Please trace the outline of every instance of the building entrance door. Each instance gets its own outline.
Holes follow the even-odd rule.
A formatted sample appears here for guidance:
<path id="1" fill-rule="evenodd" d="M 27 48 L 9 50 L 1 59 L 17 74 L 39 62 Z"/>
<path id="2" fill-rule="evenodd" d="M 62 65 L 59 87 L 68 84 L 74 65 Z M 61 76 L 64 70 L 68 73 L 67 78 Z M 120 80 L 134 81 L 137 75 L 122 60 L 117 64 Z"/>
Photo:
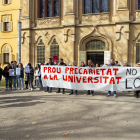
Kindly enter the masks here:
<path id="1" fill-rule="evenodd" d="M 87 52 L 87 60 L 91 59 L 94 64 L 99 63 L 100 64 L 104 64 L 104 52 Z"/>

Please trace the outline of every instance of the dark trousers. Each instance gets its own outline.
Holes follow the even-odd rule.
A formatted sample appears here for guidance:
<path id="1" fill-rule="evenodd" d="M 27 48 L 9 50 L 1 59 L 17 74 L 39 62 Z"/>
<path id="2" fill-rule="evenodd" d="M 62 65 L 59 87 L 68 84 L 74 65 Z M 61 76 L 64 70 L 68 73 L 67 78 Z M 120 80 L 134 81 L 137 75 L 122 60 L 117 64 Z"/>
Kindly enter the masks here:
<path id="1" fill-rule="evenodd" d="M 58 92 L 62 91 L 61 90 L 61 88 L 58 88 Z M 64 87 L 63 89 L 63 93 L 65 91 Z"/>
<path id="2" fill-rule="evenodd" d="M 139 96 L 139 93 L 140 91 L 135 91 L 135 95 L 138 99 Z"/>

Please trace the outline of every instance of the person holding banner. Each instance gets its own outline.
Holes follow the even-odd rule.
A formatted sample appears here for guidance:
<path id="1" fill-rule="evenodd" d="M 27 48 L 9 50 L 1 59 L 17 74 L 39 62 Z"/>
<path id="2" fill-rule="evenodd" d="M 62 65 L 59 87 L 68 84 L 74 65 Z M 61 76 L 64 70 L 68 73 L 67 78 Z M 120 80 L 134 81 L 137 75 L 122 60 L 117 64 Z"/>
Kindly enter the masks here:
<path id="1" fill-rule="evenodd" d="M 115 61 L 112 57 L 110 60 L 110 65 L 109 63 L 108 67 L 111 67 L 120 66 L 116 64 L 115 65 Z M 111 96 L 111 91 L 108 91 L 108 94 L 106 95 L 107 97 Z M 115 99 L 116 97 L 117 99 L 116 91 L 113 91 Z"/>
<path id="2" fill-rule="evenodd" d="M 63 61 L 62 57 L 59 61 L 60 62 L 58 66 L 67 66 Z M 58 91 L 55 93 L 60 93 L 61 91 L 60 90 L 62 89 L 58 88 Z M 66 93 L 65 92 L 65 88 L 63 88 L 62 94 Z"/>
<path id="3" fill-rule="evenodd" d="M 11 90 L 11 77 L 9 75 L 9 70 L 13 68 L 9 65 L 11 64 L 9 62 L 5 68 L 4 67 L 3 75 L 5 78 L 6 85 L 6 89 L 4 90 L 8 90 L 8 80 L 9 82 L 9 90 Z"/>
<path id="4" fill-rule="evenodd" d="M 71 66 L 77 66 L 77 63 L 75 61 L 71 63 Z M 68 95 L 73 95 L 73 89 L 71 89 L 71 93 Z M 77 93 L 77 90 L 75 90 L 75 95 L 79 95 Z"/>
<path id="5" fill-rule="evenodd" d="M 41 76 L 40 65 L 38 64 L 37 63 L 36 68 L 34 75 L 36 80 L 37 87 L 36 90 L 40 90 L 41 84 Z"/>
<path id="6" fill-rule="evenodd" d="M 20 63 L 19 62 L 17 70 L 20 70 L 16 72 L 16 74 L 18 78 L 18 90 L 23 90 L 24 90 L 24 81 L 23 83 L 24 75 L 24 70 L 23 65 L 24 64 Z M 22 89 L 21 89 L 21 85 L 22 85 Z"/>
<path id="7" fill-rule="evenodd" d="M 51 93 L 52 91 L 52 87 L 48 87 L 47 85 L 45 92 L 47 92 Z M 54 65 L 52 61 L 52 58 L 49 58 L 48 61 L 49 62 L 45 64 L 47 65 Z"/>
<path id="8" fill-rule="evenodd" d="M 88 60 L 88 66 L 86 67 L 91 68 L 95 67 L 95 66 L 92 61 L 93 60 Z M 93 96 L 95 95 L 93 95 L 94 91 L 95 90 L 91 90 L 91 93 L 90 92 L 90 90 L 88 90 L 86 95 L 90 95 L 91 94 Z"/>
<path id="9" fill-rule="evenodd" d="M 135 98 L 139 98 L 139 96 L 140 90 L 138 90 L 134 92 L 135 94 Z M 140 61 L 137 65 L 137 67 L 140 67 Z"/>
<path id="10" fill-rule="evenodd" d="M 33 91 L 33 82 L 34 74 L 34 70 L 30 63 L 28 63 L 29 69 L 30 70 L 28 74 L 28 79 L 29 77 L 28 81 L 29 85 L 29 90 Z"/>

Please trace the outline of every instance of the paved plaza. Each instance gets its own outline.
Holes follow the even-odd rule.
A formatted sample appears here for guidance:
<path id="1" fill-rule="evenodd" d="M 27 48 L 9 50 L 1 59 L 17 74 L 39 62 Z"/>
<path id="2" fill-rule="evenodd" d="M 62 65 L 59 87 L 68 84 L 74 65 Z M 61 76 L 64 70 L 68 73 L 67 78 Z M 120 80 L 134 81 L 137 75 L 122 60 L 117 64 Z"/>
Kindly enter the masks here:
<path id="1" fill-rule="evenodd" d="M 87 91 L 78 91 L 78 96 L 73 95 L 69 95 L 70 91 L 67 89 L 66 94 L 56 93 L 57 89 L 53 89 L 52 93 L 45 93 L 43 88 L 41 91 L 30 91 L 26 90 L 22 91 L 15 90 L 11 91 L 4 91 L 4 88 L 0 88 L 0 140 L 140 140 L 140 99 L 136 99 L 133 92 L 118 92 L 118 98 L 115 98 L 112 96 L 108 98 L 106 96 L 106 92 L 98 92 L 96 91 L 94 96 L 87 95 L 89 96 L 84 95 Z"/>

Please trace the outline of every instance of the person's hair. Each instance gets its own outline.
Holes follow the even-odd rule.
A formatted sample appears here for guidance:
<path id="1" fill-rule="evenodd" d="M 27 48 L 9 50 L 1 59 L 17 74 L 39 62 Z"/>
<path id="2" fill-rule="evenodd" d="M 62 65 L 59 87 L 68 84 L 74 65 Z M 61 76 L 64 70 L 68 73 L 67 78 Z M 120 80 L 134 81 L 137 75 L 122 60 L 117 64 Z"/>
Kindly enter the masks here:
<path id="1" fill-rule="evenodd" d="M 85 63 L 83 61 L 80 63 Z"/>
<path id="2" fill-rule="evenodd" d="M 92 62 L 92 60 L 91 59 L 87 60 Z"/>
<path id="3" fill-rule="evenodd" d="M 100 66 L 100 64 L 99 63 L 95 63 L 98 64 L 99 68 Z"/>
<path id="4" fill-rule="evenodd" d="M 11 65 L 13 62 L 14 61 L 11 61 Z"/>
<path id="5" fill-rule="evenodd" d="M 115 61 L 114 58 L 109 59 Z"/>
<path id="6" fill-rule="evenodd" d="M 10 65 L 9 61 L 7 64 L 8 65 Z"/>
<path id="7" fill-rule="evenodd" d="M 52 58 L 47 58 L 51 61 L 52 61 Z"/>
<path id="8" fill-rule="evenodd" d="M 28 66 L 31 67 L 31 63 L 28 63 Z"/>
<path id="9" fill-rule="evenodd" d="M 118 61 L 114 61 L 117 63 L 118 65 Z"/>
<path id="10" fill-rule="evenodd" d="M 41 65 L 44 65 L 44 63 L 41 63 Z"/>
<path id="11" fill-rule="evenodd" d="M 23 66 L 22 62 L 21 64 L 20 62 L 18 65 L 18 68 L 20 63 L 21 67 L 23 67 Z"/>
<path id="12" fill-rule="evenodd" d="M 64 59 L 60 58 L 61 61 L 64 61 L 62 60 Z"/>
<path id="13" fill-rule="evenodd" d="M 40 65 L 38 64 L 36 64 L 36 67 L 37 65 L 40 70 Z M 36 68 L 37 70 L 37 67 Z"/>

